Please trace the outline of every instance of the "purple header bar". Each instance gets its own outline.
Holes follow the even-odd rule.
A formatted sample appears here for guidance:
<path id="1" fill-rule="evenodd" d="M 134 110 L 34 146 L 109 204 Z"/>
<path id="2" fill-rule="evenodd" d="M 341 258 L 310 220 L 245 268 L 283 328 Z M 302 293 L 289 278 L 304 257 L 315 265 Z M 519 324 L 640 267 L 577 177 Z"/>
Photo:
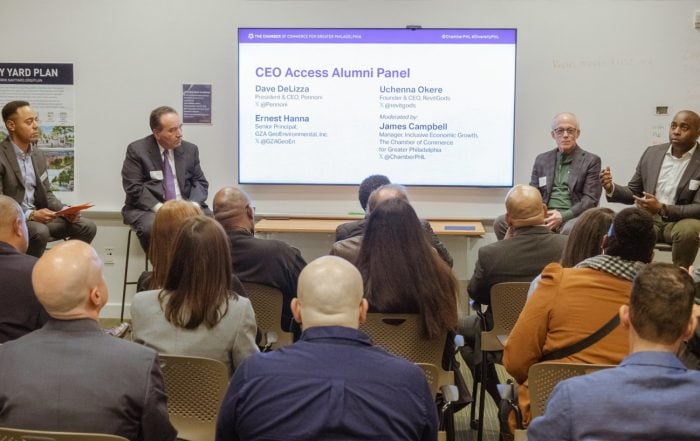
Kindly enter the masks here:
<path id="1" fill-rule="evenodd" d="M 515 44 L 517 29 L 366 29 L 344 28 L 340 29 L 294 28 L 239 28 L 239 44 L 246 43 L 255 43 L 259 44 L 270 43 L 307 44 L 341 43 L 356 44 L 461 44 Z"/>

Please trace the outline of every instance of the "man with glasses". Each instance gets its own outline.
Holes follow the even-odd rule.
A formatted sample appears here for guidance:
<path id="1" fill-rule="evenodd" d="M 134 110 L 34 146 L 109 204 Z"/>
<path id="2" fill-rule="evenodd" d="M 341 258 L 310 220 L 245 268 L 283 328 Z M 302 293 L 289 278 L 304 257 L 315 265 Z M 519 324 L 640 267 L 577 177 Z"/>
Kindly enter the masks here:
<path id="1" fill-rule="evenodd" d="M 627 186 L 615 185 L 609 166 L 599 174 L 608 201 L 626 204 L 633 204 L 654 216 L 658 241 L 672 244 L 672 259 L 674 264 L 687 268 L 693 264 L 699 247 L 700 215 L 700 151 L 697 147 L 697 141 L 700 136 L 700 116 L 693 111 L 683 110 L 675 114 L 669 129 L 669 143 L 648 147 L 641 157 L 634 175 Z"/>
<path id="2" fill-rule="evenodd" d="M 582 149 L 577 143 L 580 132 L 579 124 L 575 115 L 571 113 L 559 113 L 552 119 L 551 135 L 556 144 L 556 148 L 538 155 L 533 166 L 530 185 L 539 189 L 543 200 L 548 208 L 545 224 L 550 230 L 567 234 L 573 226 L 572 220 L 588 209 L 598 205 L 601 193 L 601 186 L 598 178 L 601 168 L 601 161 L 598 156 Z M 494 230 L 498 239 L 502 240 L 508 231 L 504 216 L 499 216 L 494 223 Z"/>

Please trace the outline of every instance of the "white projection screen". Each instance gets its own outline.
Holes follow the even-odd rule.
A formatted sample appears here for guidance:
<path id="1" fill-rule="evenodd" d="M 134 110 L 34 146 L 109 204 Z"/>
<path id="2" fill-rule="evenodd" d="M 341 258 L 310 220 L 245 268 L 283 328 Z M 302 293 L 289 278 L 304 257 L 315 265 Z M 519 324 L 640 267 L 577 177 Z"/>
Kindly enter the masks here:
<path id="1" fill-rule="evenodd" d="M 516 29 L 280 29 L 238 28 L 238 92 L 239 122 L 238 177 L 241 184 L 296 184 L 355 185 L 370 174 L 385 174 L 394 182 L 406 185 L 441 186 L 508 187 L 513 185 Z"/>

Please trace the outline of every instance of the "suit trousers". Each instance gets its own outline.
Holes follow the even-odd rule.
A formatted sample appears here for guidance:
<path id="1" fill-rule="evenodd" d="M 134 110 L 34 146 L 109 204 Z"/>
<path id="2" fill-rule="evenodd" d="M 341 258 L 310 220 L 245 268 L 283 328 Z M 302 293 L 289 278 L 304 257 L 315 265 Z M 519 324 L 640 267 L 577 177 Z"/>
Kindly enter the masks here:
<path id="1" fill-rule="evenodd" d="M 27 221 L 27 226 L 29 238 L 29 244 L 27 254 L 37 257 L 41 257 L 45 250 L 48 241 L 61 239 L 76 239 L 90 244 L 96 234 L 96 224 L 91 220 L 83 217 L 77 222 L 70 222 L 62 217 L 57 217 L 47 224 L 31 221 Z"/>
<path id="2" fill-rule="evenodd" d="M 674 222 L 665 222 L 659 221 L 655 222 L 655 228 L 657 235 L 657 242 L 667 243 L 672 245 L 672 260 L 674 264 L 685 268 L 689 268 L 695 260 L 700 244 L 699 233 L 700 235 L 700 220 L 687 218 Z"/>

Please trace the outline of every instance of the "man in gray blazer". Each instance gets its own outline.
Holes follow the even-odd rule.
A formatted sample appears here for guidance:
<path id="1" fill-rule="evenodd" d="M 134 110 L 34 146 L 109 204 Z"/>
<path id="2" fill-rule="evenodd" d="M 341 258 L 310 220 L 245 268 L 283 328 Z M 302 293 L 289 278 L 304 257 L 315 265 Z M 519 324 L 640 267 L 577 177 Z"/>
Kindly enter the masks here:
<path id="1" fill-rule="evenodd" d="M 32 281 L 37 297 L 51 318 L 41 329 L 0 346 L 0 426 L 41 430 L 87 432 L 114 434 L 138 441 L 173 441 L 177 433 L 169 421 L 161 371 L 156 352 L 143 346 L 106 335 L 98 325 L 99 312 L 108 301 L 108 290 L 102 274 L 102 263 L 92 247 L 80 241 L 68 241 L 54 247 L 38 260 L 32 274 Z"/>
<path id="2" fill-rule="evenodd" d="M 2 117 L 10 137 L 0 142 L 0 193 L 12 198 L 20 204 L 25 214 L 29 236 L 29 245 L 27 254 L 37 257 L 42 255 L 49 240 L 69 238 L 81 240 L 90 243 L 96 234 L 96 226 L 91 220 L 81 217 L 80 213 L 69 215 L 60 215 L 56 213 L 66 206 L 54 196 L 49 184 L 46 160 L 41 150 L 34 145 L 39 137 L 39 123 L 37 115 L 26 101 L 11 101 L 2 108 Z"/>
<path id="3" fill-rule="evenodd" d="M 601 161 L 598 156 L 582 149 L 576 142 L 581 133 L 577 117 L 571 113 L 559 113 L 552 119 L 551 135 L 556 144 L 556 148 L 538 155 L 535 160 L 531 176 L 530 185 L 538 189 L 548 209 L 544 224 L 551 230 L 568 234 L 575 222 L 573 220 L 586 210 L 598 205 L 601 194 L 600 182 L 598 177 L 601 169 Z M 499 216 L 494 223 L 494 230 L 499 241 L 505 236 L 507 229 L 503 216 Z"/>
<path id="4" fill-rule="evenodd" d="M 182 125 L 176 110 L 167 106 L 161 106 L 151 112 L 149 122 L 152 134 L 129 144 L 127 150 L 122 170 L 122 182 L 126 197 L 125 204 L 121 211 L 125 223 L 135 228 L 142 247 L 147 253 L 150 240 L 150 230 L 157 211 L 166 200 L 174 199 L 190 201 L 201 208 L 208 216 L 212 215 L 206 204 L 208 193 L 208 182 L 200 166 L 198 147 L 194 144 L 182 140 Z"/>
<path id="5" fill-rule="evenodd" d="M 655 216 L 655 225 L 658 241 L 672 244 L 672 257 L 673 263 L 687 268 L 693 264 L 699 247 L 700 221 L 700 153 L 697 140 L 700 136 L 700 116 L 693 111 L 683 110 L 675 114 L 669 129 L 669 143 L 648 147 L 641 157 L 634 175 L 626 187 L 614 183 L 610 167 L 606 167 L 600 174 L 600 179 L 608 201 L 626 204 L 634 204 Z"/>

